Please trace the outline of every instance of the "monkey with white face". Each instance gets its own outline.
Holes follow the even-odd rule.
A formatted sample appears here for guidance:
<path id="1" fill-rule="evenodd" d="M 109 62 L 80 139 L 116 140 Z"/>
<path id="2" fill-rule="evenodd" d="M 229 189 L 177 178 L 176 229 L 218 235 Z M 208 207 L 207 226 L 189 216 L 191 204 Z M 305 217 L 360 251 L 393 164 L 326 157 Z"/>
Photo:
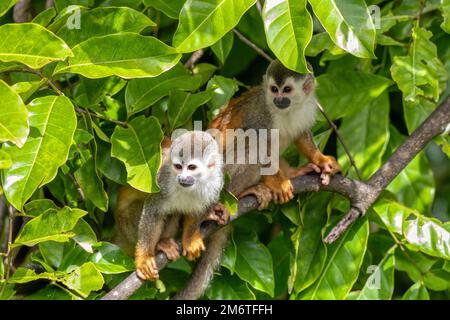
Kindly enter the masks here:
<path id="1" fill-rule="evenodd" d="M 320 173 L 321 184 L 329 184 L 330 176 L 341 170 L 334 157 L 322 154 L 312 140 L 311 129 L 316 119 L 316 111 L 314 91 L 315 85 L 314 76 L 310 74 L 299 74 L 284 67 L 279 61 L 275 60 L 269 66 L 263 79 L 262 85 L 252 89 L 238 98 L 231 101 L 210 124 L 210 128 L 219 130 L 223 139 L 219 145 L 226 146 L 225 150 L 230 150 L 229 145 L 236 145 L 236 138 L 226 142 L 226 129 L 269 129 L 279 129 L 279 160 L 280 166 L 278 172 L 273 175 L 261 175 L 262 164 L 226 164 L 224 171 L 230 174 L 231 180 L 228 189 L 240 198 L 249 195 L 255 195 L 259 203 L 259 209 L 265 209 L 272 200 L 277 203 L 284 203 L 290 201 L 294 196 L 291 178 L 311 172 Z M 198 299 L 207 287 L 212 277 L 215 267 L 219 265 L 221 254 L 227 242 L 228 235 L 231 230 L 230 226 L 225 226 L 211 236 L 206 250 L 199 262 L 184 290 L 177 295 L 175 299 Z M 282 151 L 292 143 L 296 144 L 298 150 L 310 161 L 307 165 L 297 168 L 292 168 L 281 157 Z"/>
<path id="2" fill-rule="evenodd" d="M 228 211 L 218 202 L 224 181 L 222 170 L 222 158 L 216 142 L 207 132 L 194 131 L 186 133 L 175 139 L 169 149 L 167 142 L 163 149 L 163 155 L 162 164 L 157 176 L 160 192 L 146 196 L 138 224 L 131 211 L 120 207 L 116 215 L 116 221 L 118 221 L 118 240 L 120 247 L 129 247 L 129 243 L 137 243 L 135 249 L 136 274 L 143 280 L 153 280 L 159 277 L 155 257 L 158 250 L 164 252 L 171 261 L 179 257 L 179 248 L 173 238 L 178 228 L 179 220 L 183 219 L 182 244 L 182 253 L 190 260 L 197 258 L 205 248 L 200 230 L 200 223 L 206 220 L 214 220 L 220 224 L 226 223 L 228 216 Z M 137 239 L 133 239 L 133 232 L 138 235 Z M 136 203 L 141 198 L 137 194 Z M 129 191 L 126 196 L 131 199 Z M 136 233 L 136 224 L 138 228 Z"/>

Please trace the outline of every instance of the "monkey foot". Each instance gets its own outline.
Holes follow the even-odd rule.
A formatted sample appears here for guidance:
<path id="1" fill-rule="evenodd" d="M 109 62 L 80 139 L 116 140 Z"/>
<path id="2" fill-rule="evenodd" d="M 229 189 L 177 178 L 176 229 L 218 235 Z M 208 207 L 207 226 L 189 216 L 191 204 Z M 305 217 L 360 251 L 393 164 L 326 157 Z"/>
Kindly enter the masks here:
<path id="1" fill-rule="evenodd" d="M 161 251 L 166 255 L 168 259 L 173 261 L 174 260 L 178 259 L 179 255 L 179 247 L 175 240 L 171 238 L 164 238 L 166 239 L 161 239 L 158 243 L 156 247 L 157 250 Z"/>
<path id="2" fill-rule="evenodd" d="M 155 258 L 156 257 L 147 255 L 145 256 L 136 256 L 135 260 L 136 266 L 136 272 L 137 276 L 143 280 L 155 280 L 159 278 L 158 268 L 156 262 Z"/>
<path id="3" fill-rule="evenodd" d="M 254 195 L 257 199 L 259 206 L 258 205 L 258 210 L 262 210 L 268 207 L 269 204 L 272 199 L 272 193 L 270 189 L 266 186 L 263 184 L 258 184 L 254 186 L 249 188 L 243 192 L 239 195 L 239 198 L 250 195 Z"/>
<path id="4" fill-rule="evenodd" d="M 220 203 L 216 203 L 211 209 L 208 213 L 204 221 L 214 221 L 218 223 L 219 225 L 223 225 L 227 224 L 230 218 L 230 213 L 226 207 L 222 204 Z"/>
<path id="5" fill-rule="evenodd" d="M 321 170 L 321 176 L 320 174 L 321 183 L 324 185 L 328 185 L 332 176 L 338 172 L 342 171 L 341 170 L 340 166 L 336 160 L 333 156 L 324 156 L 319 159 L 319 160 L 314 162 Z"/>
<path id="6" fill-rule="evenodd" d="M 201 237 L 197 237 L 192 239 L 188 243 L 184 244 L 183 245 L 183 251 L 182 253 L 184 257 L 185 255 L 187 259 L 191 261 L 194 260 L 200 256 L 203 250 L 204 251 L 205 250 L 205 246 L 203 241 Z"/>
<path id="7" fill-rule="evenodd" d="M 278 204 L 282 204 L 290 201 L 294 196 L 294 191 L 293 186 L 289 179 L 287 179 L 280 182 L 279 185 L 275 186 L 270 186 L 270 188 L 272 192 L 273 201 Z"/>

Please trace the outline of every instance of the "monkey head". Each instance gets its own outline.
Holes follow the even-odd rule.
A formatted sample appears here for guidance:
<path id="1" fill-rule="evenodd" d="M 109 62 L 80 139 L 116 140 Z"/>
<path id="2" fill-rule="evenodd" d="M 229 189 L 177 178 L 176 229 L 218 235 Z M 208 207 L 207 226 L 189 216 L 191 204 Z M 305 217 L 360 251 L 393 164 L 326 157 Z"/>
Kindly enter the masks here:
<path id="1" fill-rule="evenodd" d="M 205 185 L 215 179 L 223 180 L 222 173 L 222 158 L 217 143 L 209 133 L 200 131 L 191 131 L 181 135 L 173 141 L 170 153 L 170 159 L 173 173 L 176 180 L 179 185 L 185 188 L 190 188 L 194 189 L 197 185 Z"/>
<path id="2" fill-rule="evenodd" d="M 286 109 L 296 104 L 296 102 L 301 102 L 314 91 L 315 83 L 313 74 L 301 74 L 288 69 L 282 65 L 279 60 L 273 60 L 270 64 L 264 76 L 263 86 L 267 104 L 272 105 L 278 109 Z M 312 71 L 312 66 L 308 63 L 308 68 Z"/>

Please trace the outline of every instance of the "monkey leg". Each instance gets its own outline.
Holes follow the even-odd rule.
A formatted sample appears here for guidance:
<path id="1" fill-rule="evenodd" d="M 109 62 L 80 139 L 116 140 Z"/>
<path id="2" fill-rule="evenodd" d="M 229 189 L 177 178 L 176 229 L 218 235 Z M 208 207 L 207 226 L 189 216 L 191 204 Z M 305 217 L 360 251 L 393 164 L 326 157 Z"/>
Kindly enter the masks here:
<path id="1" fill-rule="evenodd" d="M 177 232 L 178 227 L 180 218 L 180 215 L 174 214 L 167 219 L 165 227 L 162 233 L 161 238 L 156 247 L 157 250 L 161 251 L 166 255 L 169 260 L 177 260 L 180 254 L 179 251 L 179 247 L 177 243 L 174 239 Z"/>
<path id="2" fill-rule="evenodd" d="M 218 204 L 213 205 L 209 212 L 208 211 L 204 219 L 202 219 L 202 223 L 204 221 L 214 221 L 220 225 L 224 225 L 227 224 L 230 218 L 230 213 L 226 207 L 221 203 L 216 203 Z"/>
<path id="3" fill-rule="evenodd" d="M 143 280 L 155 280 L 159 278 L 158 268 L 156 263 L 155 256 L 151 255 L 147 252 L 141 247 L 137 247 L 135 252 L 135 256 L 136 272 L 137 276 Z"/>
<path id="4" fill-rule="evenodd" d="M 187 215 L 184 218 L 183 232 L 182 237 L 182 254 L 187 257 L 188 260 L 194 260 L 200 256 L 205 247 L 200 230 L 200 223 L 199 218 Z"/>
<path id="5" fill-rule="evenodd" d="M 296 144 L 299 151 L 307 157 L 310 162 L 314 164 L 320 168 L 321 172 L 320 178 L 323 185 L 328 185 L 330 181 L 331 176 L 342 170 L 334 157 L 325 155 L 320 151 L 314 143 L 312 139 L 312 135 L 309 130 L 305 132 L 297 139 Z"/>
<path id="6" fill-rule="evenodd" d="M 241 193 L 238 196 L 239 199 L 246 196 L 250 195 L 254 195 L 257 199 L 259 206 L 258 205 L 258 210 L 262 210 L 268 207 L 269 203 L 273 199 L 271 190 L 264 184 L 260 183 L 260 184 L 255 185 L 245 190 Z"/>

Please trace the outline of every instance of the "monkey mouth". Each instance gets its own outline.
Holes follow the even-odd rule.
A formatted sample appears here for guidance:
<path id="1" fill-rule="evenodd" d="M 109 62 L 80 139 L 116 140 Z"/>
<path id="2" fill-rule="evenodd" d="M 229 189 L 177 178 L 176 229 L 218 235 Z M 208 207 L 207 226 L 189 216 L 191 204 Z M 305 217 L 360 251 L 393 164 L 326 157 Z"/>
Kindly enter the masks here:
<path id="1" fill-rule="evenodd" d="M 281 98 L 274 98 L 273 102 L 276 107 L 280 109 L 284 109 L 289 107 L 290 105 L 290 99 L 285 97 Z"/>

